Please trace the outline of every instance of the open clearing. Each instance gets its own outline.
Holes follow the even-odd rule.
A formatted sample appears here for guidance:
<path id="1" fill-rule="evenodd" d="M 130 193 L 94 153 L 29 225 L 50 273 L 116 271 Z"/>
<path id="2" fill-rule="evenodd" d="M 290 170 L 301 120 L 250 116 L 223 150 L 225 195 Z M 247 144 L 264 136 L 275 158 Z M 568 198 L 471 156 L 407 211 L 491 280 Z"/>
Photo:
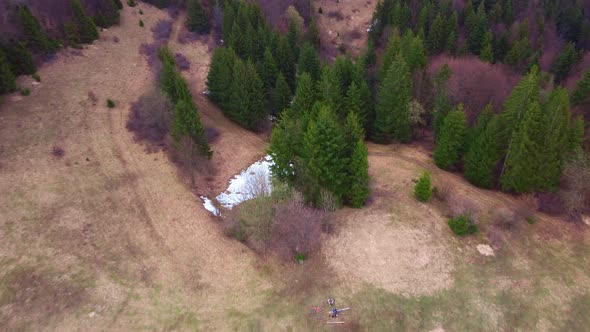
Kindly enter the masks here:
<path id="1" fill-rule="evenodd" d="M 103 32 L 100 40 L 80 52 L 62 51 L 56 60 L 40 68 L 41 85 L 33 85 L 30 97 L 9 96 L 0 109 L 0 231 L 0 323 L 6 330 L 265 330 L 269 331 L 327 329 L 308 319 L 309 309 L 333 294 L 340 305 L 354 308 L 346 319 L 357 321 L 362 330 L 377 331 L 496 331 L 500 330 L 585 331 L 590 325 L 590 239 L 587 229 L 538 214 L 534 226 L 522 221 L 514 230 L 503 231 L 494 243 L 495 256 L 482 256 L 476 249 L 479 244 L 489 244 L 490 214 L 499 207 L 517 207 L 519 200 L 500 193 L 476 189 L 457 175 L 437 170 L 426 153 L 415 146 L 382 146 L 369 144 L 373 196 L 368 207 L 362 210 L 343 209 L 335 213 L 336 232 L 325 239 L 321 255 L 302 265 L 279 265 L 273 261 L 260 259 L 239 242 L 226 238 L 194 193 L 223 190 L 232 176 L 265 154 L 265 139 L 230 123 L 202 94 L 211 52 L 207 42 L 176 43 L 183 17 L 176 20 L 170 47 L 191 60 L 191 70 L 185 73 L 198 105 L 203 123 L 221 133 L 212 146 L 215 173 L 198 181 L 196 188 L 188 188 L 179 178 L 175 167 L 162 152 L 148 153 L 125 128 L 130 104 L 151 87 L 153 76 L 138 46 L 152 41 L 151 27 L 168 14 L 143 4 L 145 28 L 138 27 L 139 7 L 123 9 L 121 26 Z M 412 198 L 413 181 L 425 168 L 432 172 L 435 186 L 445 182 L 480 204 L 480 234 L 461 240 L 450 233 L 442 206 L 418 203 Z M 106 107 L 107 97 L 117 102 L 114 110 Z M 64 150 L 62 157 L 52 155 L 55 146 Z M 99 98 L 95 104 L 88 98 L 89 90 Z"/>

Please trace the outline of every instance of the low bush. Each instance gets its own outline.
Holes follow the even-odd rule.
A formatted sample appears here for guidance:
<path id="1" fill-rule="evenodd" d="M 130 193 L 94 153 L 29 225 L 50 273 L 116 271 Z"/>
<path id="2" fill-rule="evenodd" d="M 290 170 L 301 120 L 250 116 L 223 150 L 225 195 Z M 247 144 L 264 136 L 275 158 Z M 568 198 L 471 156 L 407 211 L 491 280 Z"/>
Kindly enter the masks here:
<path id="1" fill-rule="evenodd" d="M 137 2 L 134 0 L 128 0 L 127 2 L 128 6 L 133 7 L 137 6 Z"/>
<path id="2" fill-rule="evenodd" d="M 143 20 L 139 20 L 139 25 L 140 27 L 144 27 L 144 23 Z"/>
<path id="3" fill-rule="evenodd" d="M 115 102 L 113 100 L 109 99 L 107 99 L 107 107 L 110 108 L 114 108 L 115 106 Z"/>
<path id="4" fill-rule="evenodd" d="M 38 73 L 34 73 L 32 76 L 33 80 L 34 79 L 36 80 L 34 81 L 41 82 L 41 78 Z"/>
<path id="5" fill-rule="evenodd" d="M 470 217 L 463 215 L 456 217 L 449 220 L 448 224 L 452 231 L 457 235 L 463 237 L 467 235 L 476 233 L 478 229 L 477 226 L 473 222 Z"/>
<path id="6" fill-rule="evenodd" d="M 432 195 L 431 177 L 428 172 L 424 172 L 416 184 L 414 190 L 414 195 L 419 201 L 424 202 L 428 202 Z"/>
<path id="7" fill-rule="evenodd" d="M 166 135 L 168 131 L 170 119 L 170 115 L 173 108 L 171 103 L 167 99 L 160 90 L 154 87 L 132 104 L 128 120 L 126 126 L 128 130 L 133 131 L 137 140 L 147 142 L 157 146 L 163 146 Z"/>
<path id="8" fill-rule="evenodd" d="M 52 155 L 59 158 L 63 157 L 65 155 L 65 151 L 61 147 L 57 146 L 54 146 L 52 150 Z"/>
<path id="9" fill-rule="evenodd" d="M 323 14 L 323 8 L 320 6 L 318 10 L 318 12 L 319 14 Z"/>
<path id="10" fill-rule="evenodd" d="M 183 54 L 179 53 L 175 53 L 174 59 L 179 70 L 184 71 L 189 70 L 190 68 L 190 62 Z"/>
<path id="11" fill-rule="evenodd" d="M 31 92 L 29 88 L 24 88 L 20 90 L 21 95 L 26 96 L 30 95 Z"/>
<path id="12" fill-rule="evenodd" d="M 140 8 L 139 13 L 141 15 L 143 15 L 144 14 L 142 10 Z"/>

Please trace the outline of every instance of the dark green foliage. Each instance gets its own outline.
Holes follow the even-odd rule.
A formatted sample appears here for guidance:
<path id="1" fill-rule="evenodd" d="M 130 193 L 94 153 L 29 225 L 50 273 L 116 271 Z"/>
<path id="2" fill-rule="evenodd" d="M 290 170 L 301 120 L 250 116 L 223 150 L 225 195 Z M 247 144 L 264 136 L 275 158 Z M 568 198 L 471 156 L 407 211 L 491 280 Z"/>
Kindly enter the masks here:
<path id="1" fill-rule="evenodd" d="M 585 124 L 584 117 L 580 115 L 575 118 L 572 124 L 569 134 L 569 141 L 568 139 L 569 145 L 568 149 L 573 155 L 581 151 L 584 138 L 585 130 Z"/>
<path id="2" fill-rule="evenodd" d="M 350 161 L 349 171 L 350 175 L 348 183 L 348 189 L 346 193 L 346 201 L 351 207 L 360 208 L 364 205 L 370 195 L 368 167 L 368 150 L 362 140 L 358 140 L 354 147 Z"/>
<path id="3" fill-rule="evenodd" d="M 0 48 L 4 53 L 9 63 L 12 71 L 14 75 L 28 75 L 36 73 L 36 67 L 31 54 L 20 41 L 12 39 L 7 43 L 1 43 Z"/>
<path id="4" fill-rule="evenodd" d="M 590 94 L 590 70 L 586 70 L 583 75 L 581 79 L 577 82 L 575 87 L 572 93 L 572 104 L 577 105 L 582 104 L 589 100 Z"/>
<path id="5" fill-rule="evenodd" d="M 486 188 L 493 188 L 495 184 L 494 170 L 501 159 L 500 134 L 500 122 L 498 117 L 494 117 L 482 130 L 481 134 L 475 136 L 473 142 L 470 143 L 470 147 L 465 156 L 464 173 L 469 182 L 479 187 Z"/>
<path id="6" fill-rule="evenodd" d="M 230 94 L 230 87 L 232 82 L 234 62 L 235 62 L 237 57 L 231 48 L 216 48 L 213 55 L 206 83 L 209 94 L 209 99 L 223 107 L 227 104 Z"/>
<path id="7" fill-rule="evenodd" d="M 445 118 L 441 130 L 440 135 L 436 142 L 436 146 L 434 152 L 434 160 L 437 166 L 446 170 L 456 165 L 461 159 L 464 150 L 466 129 L 466 119 L 462 105 L 459 105 L 457 109 L 450 112 Z"/>
<path id="8" fill-rule="evenodd" d="M 462 215 L 449 220 L 448 224 L 452 231 L 457 235 L 463 237 L 467 235 L 476 233 L 478 229 L 471 219 L 467 216 Z"/>
<path id="9" fill-rule="evenodd" d="M 254 64 L 250 61 L 244 62 L 238 59 L 234 63 L 232 83 L 230 89 L 231 93 L 227 107 L 223 108 L 224 113 L 230 118 L 238 123 L 251 130 L 258 130 L 260 126 L 267 115 L 266 103 L 263 83 L 258 76 Z"/>
<path id="10" fill-rule="evenodd" d="M 31 75 L 34 80 L 38 82 L 41 82 L 41 78 L 38 73 L 35 73 Z"/>
<path id="11" fill-rule="evenodd" d="M 97 3 L 97 7 L 96 12 L 94 18 L 95 25 L 105 28 L 114 25 L 118 24 L 120 20 L 119 9 L 117 3 L 113 0 L 99 0 Z"/>
<path id="12" fill-rule="evenodd" d="M 492 46 L 493 39 L 493 35 L 491 31 L 488 31 L 484 36 L 481 45 L 482 46 L 480 54 L 480 59 L 487 62 L 492 63 L 493 63 L 494 60 L 493 55 L 493 44 Z"/>
<path id="13" fill-rule="evenodd" d="M 289 107 L 291 103 L 292 97 L 292 93 L 283 75 L 279 72 L 276 80 L 276 84 L 272 94 L 272 111 L 273 115 L 278 116 L 281 112 Z"/>
<path id="14" fill-rule="evenodd" d="M 115 106 L 115 102 L 113 100 L 109 99 L 107 99 L 107 103 L 106 104 L 108 108 L 114 108 Z"/>
<path id="15" fill-rule="evenodd" d="M 77 30 L 77 35 L 81 43 L 90 43 L 95 40 L 99 38 L 99 35 L 96 27 L 94 23 L 86 14 L 82 5 L 79 0 L 70 0 L 70 4 L 74 15 L 73 22 L 75 23 Z"/>
<path id="16" fill-rule="evenodd" d="M 24 33 L 24 42 L 26 47 L 33 52 L 49 53 L 57 49 L 57 44 L 47 36 L 47 35 L 43 30 L 37 19 L 33 16 L 27 6 L 23 5 L 18 7 L 18 21 Z"/>
<path id="17" fill-rule="evenodd" d="M 340 201 L 346 188 L 348 161 L 345 154 L 346 148 L 346 141 L 334 112 L 328 107 L 322 107 L 319 112 L 316 119 L 310 123 L 309 127 L 304 136 L 305 162 L 305 167 L 309 177 L 322 188 L 326 189 L 335 196 Z M 310 192 L 306 193 L 312 202 L 316 204 L 321 203 L 320 190 L 313 190 Z"/>
<path id="18" fill-rule="evenodd" d="M 295 89 L 295 75 L 296 61 L 294 55 L 287 39 L 283 36 L 278 36 L 278 43 L 275 56 L 275 59 L 280 72 L 282 73 L 285 78 L 291 89 Z"/>
<path id="19" fill-rule="evenodd" d="M 409 108 L 411 84 L 411 79 L 409 70 L 402 56 L 398 55 L 388 71 L 387 76 L 379 88 L 376 109 L 376 114 L 372 136 L 375 141 L 379 143 L 386 143 L 393 139 L 403 142 L 409 142 L 411 138 L 411 132 L 409 116 Z"/>
<path id="20" fill-rule="evenodd" d="M 429 54 L 437 54 L 443 51 L 448 37 L 445 30 L 445 21 L 442 15 L 439 13 L 434 20 L 429 31 L 426 44 Z"/>
<path id="21" fill-rule="evenodd" d="M 316 82 L 320 79 L 321 72 L 319 55 L 314 47 L 310 44 L 307 43 L 303 45 L 300 56 L 297 69 L 297 75 L 300 76 L 306 72 L 310 75 L 313 81 Z"/>
<path id="22" fill-rule="evenodd" d="M 291 21 L 289 26 L 289 30 L 287 36 L 287 40 L 295 62 L 299 59 L 299 51 L 300 53 L 299 46 L 300 32 L 295 22 Z"/>
<path id="23" fill-rule="evenodd" d="M 16 89 L 16 84 L 15 77 L 11 70 L 10 64 L 8 62 L 4 54 L 0 49 L 0 94 L 15 91 Z"/>
<path id="24" fill-rule="evenodd" d="M 505 62 L 510 65 L 514 66 L 519 69 L 523 69 L 526 65 L 532 53 L 530 42 L 528 38 L 523 38 L 513 44 L 510 50 L 507 54 L 505 58 Z"/>
<path id="25" fill-rule="evenodd" d="M 574 43 L 570 42 L 563 51 L 561 51 L 552 64 L 551 71 L 554 75 L 554 79 L 556 83 L 559 83 L 567 77 L 570 71 L 573 66 L 577 61 L 578 57 L 575 47 Z"/>
<path id="26" fill-rule="evenodd" d="M 348 148 L 351 153 L 355 146 L 358 141 L 364 141 L 365 136 L 365 132 L 363 127 L 356 113 L 351 111 L 348 114 L 344 123 L 344 134 L 347 144 Z"/>
<path id="27" fill-rule="evenodd" d="M 541 187 L 544 180 L 541 175 L 542 161 L 543 139 L 543 114 L 540 109 L 538 102 L 533 102 L 525 112 L 522 121 L 521 127 L 515 134 L 511 143 L 512 146 L 506 159 L 503 173 L 500 180 L 503 191 L 513 191 L 519 193 L 533 191 Z"/>
<path id="28" fill-rule="evenodd" d="M 297 83 L 297 87 L 291 110 L 295 112 L 300 113 L 311 110 L 318 98 L 316 87 L 309 73 L 305 72 L 299 77 Z"/>
<path id="29" fill-rule="evenodd" d="M 432 189 L 431 178 L 430 173 L 424 172 L 416 184 L 414 190 L 414 195 L 419 201 L 424 202 L 428 202 L 432 195 L 433 187 Z"/>
<path id="30" fill-rule="evenodd" d="M 326 103 L 333 109 L 340 119 L 344 119 L 346 117 L 345 100 L 344 98 L 349 87 L 355 77 L 357 68 L 356 67 L 349 57 L 338 57 L 334 62 L 332 68 L 325 66 L 322 72 L 321 92 Z"/>
<path id="31" fill-rule="evenodd" d="M 444 120 L 444 119 L 452 107 L 452 105 L 447 93 L 446 84 L 450 78 L 452 74 L 450 68 L 447 64 L 444 64 L 435 75 L 435 94 L 433 100 L 434 115 L 433 126 L 435 138 L 437 138 L 441 130 Z"/>
<path id="32" fill-rule="evenodd" d="M 368 115 L 367 113 L 368 105 L 365 104 L 362 99 L 362 93 L 361 89 L 357 86 L 356 82 L 352 82 L 350 86 L 346 95 L 345 102 L 345 109 L 348 114 L 353 113 L 357 116 L 362 127 L 366 127 L 368 123 Z"/>
<path id="33" fill-rule="evenodd" d="M 474 19 L 474 25 L 470 29 L 468 36 L 467 44 L 470 51 L 474 54 L 480 54 L 482 46 L 487 29 L 487 19 L 484 8 L 483 3 L 479 7 L 475 18 Z"/>
<path id="34" fill-rule="evenodd" d="M 264 59 L 257 64 L 257 69 L 260 77 L 267 91 L 269 91 L 275 86 L 278 73 L 278 69 L 276 63 L 272 54 L 271 50 L 267 47 L 264 52 L 263 58 Z"/>
<path id="35" fill-rule="evenodd" d="M 26 96 L 30 95 L 31 92 L 29 88 L 24 88 L 20 90 L 21 95 Z"/>
<path id="36" fill-rule="evenodd" d="M 207 13 L 203 7 L 202 0 L 188 0 L 188 4 L 186 25 L 188 30 L 200 33 L 201 34 L 205 34 L 209 33 L 211 27 L 209 22 L 209 18 Z"/>
<path id="37" fill-rule="evenodd" d="M 123 4 L 121 0 L 113 0 L 113 1 L 118 9 L 121 10 L 119 9 L 123 9 Z"/>
<path id="38" fill-rule="evenodd" d="M 209 145 L 198 114 L 197 108 L 192 99 L 182 99 L 177 102 L 174 112 L 174 120 L 172 126 L 172 136 L 175 142 L 180 142 L 185 137 L 189 139 L 194 145 L 194 149 L 198 150 L 202 155 L 209 158 L 213 155 Z"/>
<path id="39" fill-rule="evenodd" d="M 282 113 L 280 120 L 276 124 L 271 134 L 269 152 L 273 159 L 273 165 L 271 165 L 271 172 L 274 177 L 289 184 L 293 184 L 296 174 L 294 169 L 296 165 L 298 156 L 299 156 L 303 141 L 303 135 L 296 116 L 288 111 Z"/>
<path id="40" fill-rule="evenodd" d="M 128 6 L 133 7 L 137 6 L 137 2 L 134 0 L 127 0 L 127 2 Z"/>
<path id="41" fill-rule="evenodd" d="M 144 23 L 143 20 L 140 19 L 139 21 L 139 25 L 140 27 L 144 27 Z"/>
<path id="42" fill-rule="evenodd" d="M 307 42 L 311 44 L 314 48 L 319 49 L 320 47 L 320 33 L 314 18 L 312 17 L 310 20 L 307 31 L 306 38 Z"/>

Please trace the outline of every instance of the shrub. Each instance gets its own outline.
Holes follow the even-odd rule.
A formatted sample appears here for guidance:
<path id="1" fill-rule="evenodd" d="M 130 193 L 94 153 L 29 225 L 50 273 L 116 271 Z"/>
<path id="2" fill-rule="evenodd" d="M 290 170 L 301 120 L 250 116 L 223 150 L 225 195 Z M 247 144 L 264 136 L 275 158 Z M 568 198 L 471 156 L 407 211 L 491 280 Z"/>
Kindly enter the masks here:
<path id="1" fill-rule="evenodd" d="M 172 30 L 172 21 L 170 20 L 159 20 L 152 29 L 152 32 L 155 39 L 160 40 L 167 39 L 170 37 Z"/>
<path id="2" fill-rule="evenodd" d="M 143 20 L 139 20 L 139 25 L 140 27 L 144 27 L 144 23 Z"/>
<path id="3" fill-rule="evenodd" d="M 139 13 L 141 15 L 143 15 L 144 14 L 142 10 L 140 8 Z"/>
<path id="4" fill-rule="evenodd" d="M 65 154 L 65 152 L 62 148 L 58 146 L 54 146 L 52 150 L 52 155 L 56 157 L 63 157 Z"/>
<path id="5" fill-rule="evenodd" d="M 38 73 L 34 73 L 32 76 L 33 80 L 34 79 L 36 80 L 34 81 L 41 82 L 41 78 Z"/>
<path id="6" fill-rule="evenodd" d="M 26 96 L 30 95 L 31 92 L 29 88 L 23 88 L 24 89 L 21 89 L 20 93 L 22 94 L 20 95 Z"/>
<path id="7" fill-rule="evenodd" d="M 110 108 L 114 108 L 115 106 L 115 102 L 113 100 L 109 99 L 107 99 L 107 107 Z"/>
<path id="8" fill-rule="evenodd" d="M 431 177 L 428 172 L 424 172 L 416 184 L 414 190 L 414 194 L 417 199 L 422 202 L 426 202 L 429 201 L 432 195 Z"/>
<path id="9" fill-rule="evenodd" d="M 323 8 L 320 6 L 318 10 L 318 12 L 319 14 L 323 14 Z"/>
<path id="10" fill-rule="evenodd" d="M 135 102 L 131 105 L 131 109 L 126 126 L 128 130 L 133 131 L 137 140 L 146 141 L 154 145 L 163 145 L 165 137 L 168 131 L 170 119 L 170 114 L 172 110 L 172 104 L 166 98 L 159 89 L 154 87 L 150 91 L 143 95 Z"/>
<path id="11" fill-rule="evenodd" d="M 468 216 L 463 215 L 456 217 L 449 220 L 448 224 L 452 231 L 457 235 L 463 237 L 469 234 L 477 233 L 477 227 Z"/>
<path id="12" fill-rule="evenodd" d="M 190 62 L 183 54 L 177 53 L 176 53 L 174 57 L 177 67 L 182 71 L 189 70 L 190 68 Z"/>
<path id="13" fill-rule="evenodd" d="M 135 7 L 137 4 L 138 3 L 134 0 L 128 0 L 127 2 L 128 6 L 133 7 Z"/>

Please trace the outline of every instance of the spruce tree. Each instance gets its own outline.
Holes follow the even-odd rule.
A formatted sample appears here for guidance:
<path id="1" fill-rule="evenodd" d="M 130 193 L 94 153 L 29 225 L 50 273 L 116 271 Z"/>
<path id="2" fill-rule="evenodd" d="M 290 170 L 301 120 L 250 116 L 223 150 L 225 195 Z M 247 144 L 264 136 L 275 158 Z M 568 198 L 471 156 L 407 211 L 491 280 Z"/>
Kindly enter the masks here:
<path id="1" fill-rule="evenodd" d="M 450 67 L 446 64 L 444 64 L 435 75 L 435 86 L 436 90 L 433 102 L 434 110 L 433 128 L 434 130 L 435 139 L 437 139 L 443 125 L 444 119 L 452 107 L 451 102 L 448 96 L 447 91 L 446 85 L 452 74 Z"/>
<path id="2" fill-rule="evenodd" d="M 445 21 L 442 15 L 438 13 L 433 22 L 430 28 L 427 39 L 426 44 L 429 55 L 434 55 L 439 53 L 443 51 L 448 37 L 446 34 Z"/>
<path id="3" fill-rule="evenodd" d="M 47 53 L 55 50 L 57 47 L 53 41 L 49 38 L 42 28 L 35 16 L 34 17 L 26 5 L 21 5 L 18 9 L 18 21 L 24 33 L 25 45 L 27 48 L 34 52 L 40 52 Z"/>
<path id="4" fill-rule="evenodd" d="M 586 70 L 583 75 L 581 79 L 577 82 L 575 87 L 572 93 L 572 103 L 575 105 L 579 105 L 584 103 L 589 100 L 590 94 L 590 70 Z"/>
<path id="5" fill-rule="evenodd" d="M 291 185 L 295 181 L 296 169 L 298 161 L 297 158 L 300 154 L 300 150 L 303 144 L 303 136 L 297 118 L 291 112 L 283 112 L 279 120 L 274 127 L 271 134 L 269 149 L 269 153 L 273 159 L 273 163 L 271 166 L 271 172 L 273 176 L 282 181 L 285 181 Z M 277 82 L 282 81 L 278 78 Z"/>
<path id="6" fill-rule="evenodd" d="M 543 147 L 543 114 L 540 109 L 539 103 L 535 101 L 529 105 L 528 109 L 523 116 L 521 128 L 514 137 L 512 153 L 506 156 L 504 172 L 500 178 L 502 191 L 511 191 L 519 193 L 534 191 L 540 189 L 543 181 L 541 175 Z"/>
<path id="7" fill-rule="evenodd" d="M 464 151 L 466 130 L 466 119 L 465 114 L 463 111 L 463 106 L 460 104 L 456 109 L 452 111 L 445 117 L 443 125 L 441 129 L 440 136 L 437 140 L 433 156 L 435 164 L 442 169 L 447 170 L 455 166 L 460 161 Z"/>
<path id="8" fill-rule="evenodd" d="M 174 116 L 174 121 L 172 127 L 172 135 L 177 144 L 184 137 L 188 138 L 192 142 L 193 142 L 200 153 L 208 158 L 212 157 L 212 152 L 199 117 L 196 105 L 193 103 L 192 98 L 179 100 L 175 107 Z"/>
<path id="9" fill-rule="evenodd" d="M 275 59 L 280 72 L 282 73 L 285 78 L 291 89 L 295 89 L 295 66 L 296 62 L 295 58 L 288 41 L 284 36 L 279 36 L 278 39 L 277 48 L 275 56 Z"/>
<path id="10" fill-rule="evenodd" d="M 225 42 L 227 43 L 230 41 L 233 29 L 233 27 L 236 17 L 236 11 L 234 5 L 233 7 L 233 2 L 230 2 L 225 5 L 223 12 L 222 29 L 222 35 Z"/>
<path id="11" fill-rule="evenodd" d="M 350 174 L 348 182 L 348 188 L 345 196 L 348 204 L 354 208 L 361 208 L 367 200 L 370 194 L 368 167 L 368 151 L 362 140 L 358 140 L 354 147 L 350 161 L 350 167 L 349 165 Z"/>
<path id="12" fill-rule="evenodd" d="M 422 40 L 418 37 L 413 37 L 408 48 L 404 53 L 404 57 L 407 59 L 407 63 L 410 71 L 412 73 L 416 72 L 416 70 L 426 68 L 427 62 L 427 57 L 425 53 L 424 46 Z"/>
<path id="13" fill-rule="evenodd" d="M 469 49 L 471 53 L 478 55 L 480 54 L 481 48 L 485 45 L 481 44 L 484 39 L 487 29 L 487 20 L 486 16 L 483 1 L 478 8 L 475 21 L 473 27 L 471 27 L 468 36 L 467 44 Z"/>
<path id="14" fill-rule="evenodd" d="M 11 70 L 10 64 L 9 64 L 7 59 L 2 50 L 0 50 L 0 94 L 10 92 L 16 91 L 16 84 L 15 77 Z"/>
<path id="15" fill-rule="evenodd" d="M 411 132 L 409 114 L 409 107 L 411 87 L 411 79 L 409 70 L 402 56 L 398 55 L 396 59 L 392 64 L 385 79 L 379 88 L 376 109 L 376 114 L 373 131 L 373 140 L 379 143 L 386 143 L 392 139 L 404 142 L 409 142 L 411 138 Z"/>
<path id="16" fill-rule="evenodd" d="M 264 50 L 263 60 L 257 64 L 259 75 L 264 84 L 265 88 L 269 91 L 275 86 L 278 73 L 278 68 L 275 61 L 271 51 L 268 47 Z"/>
<path id="17" fill-rule="evenodd" d="M 568 143 L 569 143 L 568 150 L 571 154 L 579 152 L 582 150 L 582 145 L 584 140 L 585 128 L 585 122 L 583 116 L 579 115 L 574 120 L 571 127 L 569 132 Z"/>
<path id="18" fill-rule="evenodd" d="M 282 112 L 290 106 L 292 98 L 292 93 L 283 75 L 279 71 L 276 81 L 275 87 L 273 91 L 272 102 L 272 111 L 274 116 L 278 116 Z"/>
<path id="19" fill-rule="evenodd" d="M 484 132 L 487 126 L 491 120 L 493 116 L 493 107 L 491 103 L 487 103 L 484 109 L 478 116 L 477 120 L 477 124 L 472 127 L 467 129 L 465 151 L 469 151 L 470 145 L 474 143 L 479 136 Z"/>
<path id="20" fill-rule="evenodd" d="M 70 0 L 70 4 L 74 15 L 74 21 L 76 25 L 79 37 L 80 42 L 85 43 L 90 43 L 95 40 L 99 38 L 99 35 L 96 27 L 92 20 L 87 16 L 82 5 L 79 0 Z"/>
<path id="21" fill-rule="evenodd" d="M 488 31 L 484 36 L 481 44 L 482 48 L 480 54 L 480 59 L 483 61 L 490 62 L 488 63 L 493 63 L 493 49 L 492 47 L 493 35 L 491 31 Z"/>
<path id="22" fill-rule="evenodd" d="M 289 26 L 289 30 L 287 36 L 288 43 L 290 47 L 295 62 L 297 62 L 299 57 L 299 41 L 300 33 L 296 23 L 292 20 L 291 19 Z"/>
<path id="23" fill-rule="evenodd" d="M 234 65 L 233 76 L 230 99 L 227 108 L 226 106 L 228 116 L 232 119 L 250 130 L 258 130 L 267 115 L 266 108 L 266 101 L 264 97 L 264 88 L 263 83 L 259 78 L 254 65 L 250 60 L 244 63 L 240 60 L 236 60 Z"/>
<path id="24" fill-rule="evenodd" d="M 414 191 L 414 195 L 419 201 L 423 202 L 427 202 L 431 199 L 433 189 L 431 183 L 431 178 L 430 173 L 424 172 L 419 179 L 415 186 Z"/>
<path id="25" fill-rule="evenodd" d="M 347 144 L 348 150 L 351 154 L 355 146 L 358 141 L 364 141 L 365 135 L 364 129 L 361 124 L 357 115 L 355 112 L 349 112 L 344 123 L 343 131 Z"/>
<path id="26" fill-rule="evenodd" d="M 229 101 L 230 89 L 232 83 L 234 63 L 237 57 L 231 48 L 221 48 L 219 47 L 215 49 L 211 62 L 206 84 L 209 93 L 208 96 L 212 101 L 220 105 L 224 105 Z"/>
<path id="27" fill-rule="evenodd" d="M 362 95 L 361 89 L 357 86 L 356 82 L 353 82 L 348 89 L 347 94 L 345 100 L 345 108 L 348 113 L 355 113 L 359 120 L 359 121 L 364 128 L 367 126 L 368 118 L 367 110 L 369 105 L 364 104 L 362 99 Z"/>
<path id="28" fill-rule="evenodd" d="M 498 117 L 494 117 L 490 121 L 481 134 L 476 137 L 474 141 L 470 144 L 470 147 L 465 156 L 464 173 L 469 182 L 479 187 L 486 188 L 493 188 L 495 181 L 494 173 L 497 165 L 501 158 L 501 149 L 499 136 L 500 128 L 500 122 Z"/>
<path id="29" fill-rule="evenodd" d="M 306 38 L 307 42 L 311 44 L 314 48 L 319 49 L 320 49 L 320 33 L 314 18 L 313 19 L 313 15 L 310 19 L 310 21 L 308 26 Z"/>
<path id="30" fill-rule="evenodd" d="M 402 50 L 401 46 L 402 42 L 401 38 L 397 29 L 395 29 L 390 37 L 385 51 L 382 58 L 381 62 L 381 66 L 378 73 L 378 81 L 383 82 L 388 72 L 391 65 L 395 60 L 398 55 L 401 54 Z"/>
<path id="31" fill-rule="evenodd" d="M 309 73 L 313 81 L 316 82 L 320 79 L 321 71 L 320 61 L 319 56 L 315 48 L 310 44 L 306 43 L 302 47 L 297 69 L 297 75 L 300 76 L 305 72 Z"/>
<path id="32" fill-rule="evenodd" d="M 187 11 L 187 16 L 186 25 L 188 30 L 202 34 L 208 34 L 211 28 L 209 20 L 209 16 L 203 7 L 202 0 L 188 0 Z"/>
<path id="33" fill-rule="evenodd" d="M 340 201 L 344 194 L 348 178 L 347 173 L 348 161 L 345 155 L 345 150 L 346 146 L 345 139 L 337 119 L 333 111 L 328 107 L 323 106 L 320 110 L 316 119 L 311 122 L 304 136 L 305 162 L 306 169 L 310 177 L 322 188 L 330 192 Z M 308 195 L 316 205 L 321 203 L 321 199 L 318 192 L 308 193 Z"/>
<path id="34" fill-rule="evenodd" d="M 0 45 L 0 49 L 5 53 L 7 59 L 10 64 L 12 73 L 17 76 L 20 75 L 30 75 L 36 73 L 36 67 L 32 57 L 32 55 L 20 41 L 12 39 L 8 43 L 4 43 Z"/>
<path id="35" fill-rule="evenodd" d="M 316 86 L 313 81 L 310 74 L 305 71 L 299 78 L 297 82 L 297 87 L 294 98 L 293 103 L 291 108 L 294 112 L 301 113 L 311 110 L 311 109 L 317 100 L 318 94 L 317 96 Z"/>
<path id="36" fill-rule="evenodd" d="M 555 82 L 559 83 L 565 79 L 568 75 L 571 69 L 576 62 L 578 57 L 575 47 L 575 45 L 573 42 L 569 42 L 565 48 L 556 58 L 551 68 L 551 71 L 554 75 Z"/>

